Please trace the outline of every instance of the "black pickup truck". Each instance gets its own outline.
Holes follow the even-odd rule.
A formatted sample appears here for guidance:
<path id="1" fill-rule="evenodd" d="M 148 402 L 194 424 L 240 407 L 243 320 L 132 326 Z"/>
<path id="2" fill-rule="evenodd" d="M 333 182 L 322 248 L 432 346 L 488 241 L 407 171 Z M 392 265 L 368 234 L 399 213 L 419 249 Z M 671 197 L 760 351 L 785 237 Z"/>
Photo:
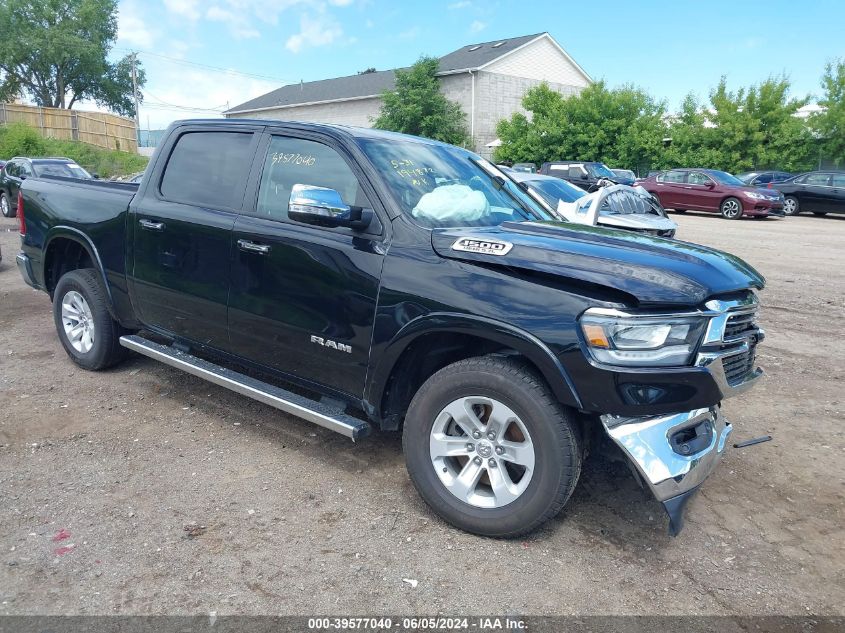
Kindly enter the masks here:
<path id="1" fill-rule="evenodd" d="M 484 535 L 510 537 L 532 530 L 561 510 L 574 489 L 590 441 L 617 445 L 669 514 L 671 533 L 681 529 L 684 505 L 721 459 L 731 427 L 720 412 L 720 401 L 752 386 L 762 373 L 755 365 L 755 347 L 763 335 L 755 323 L 761 274 L 736 257 L 697 245 L 555 221 L 503 172 L 471 152 L 442 143 L 374 130 L 274 121 L 182 121 L 171 126 L 139 185 L 34 177 L 24 181 L 18 203 L 24 233 L 17 263 L 27 284 L 50 293 L 58 335 L 71 360 L 85 369 L 98 370 L 117 364 L 131 349 L 358 440 L 372 429 L 401 430 L 408 472 L 419 493 L 437 514 L 460 528 Z"/>

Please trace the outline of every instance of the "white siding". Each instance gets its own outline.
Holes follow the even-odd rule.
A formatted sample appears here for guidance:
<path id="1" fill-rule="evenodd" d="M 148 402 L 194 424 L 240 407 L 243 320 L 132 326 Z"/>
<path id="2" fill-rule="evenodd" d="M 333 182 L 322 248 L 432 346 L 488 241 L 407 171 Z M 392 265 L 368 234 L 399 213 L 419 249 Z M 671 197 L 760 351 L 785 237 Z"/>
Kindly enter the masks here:
<path id="1" fill-rule="evenodd" d="M 373 126 L 371 120 L 378 116 L 381 105 L 381 97 L 374 97 L 365 99 L 289 107 L 228 115 L 233 118 L 249 118 L 312 122 L 355 126 L 368 128 Z"/>
<path id="2" fill-rule="evenodd" d="M 589 81 L 546 35 L 483 68 L 484 71 L 493 73 L 543 81 L 582 88 L 589 85 Z"/>

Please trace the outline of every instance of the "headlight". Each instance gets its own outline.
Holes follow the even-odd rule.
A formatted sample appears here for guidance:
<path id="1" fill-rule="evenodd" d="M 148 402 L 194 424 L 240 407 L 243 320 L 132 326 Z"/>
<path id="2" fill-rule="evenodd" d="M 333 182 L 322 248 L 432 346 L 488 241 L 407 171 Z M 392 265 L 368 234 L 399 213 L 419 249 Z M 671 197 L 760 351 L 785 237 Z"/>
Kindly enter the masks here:
<path id="1" fill-rule="evenodd" d="M 586 345 L 591 355 L 597 362 L 608 365 L 642 367 L 661 366 L 689 366 L 708 320 L 705 316 L 637 315 L 611 311 L 590 309 L 581 316 L 580 323 Z"/>
<path id="2" fill-rule="evenodd" d="M 742 193 L 746 196 L 746 197 L 757 200 L 761 200 L 766 199 L 766 196 L 760 193 L 746 191 Z"/>

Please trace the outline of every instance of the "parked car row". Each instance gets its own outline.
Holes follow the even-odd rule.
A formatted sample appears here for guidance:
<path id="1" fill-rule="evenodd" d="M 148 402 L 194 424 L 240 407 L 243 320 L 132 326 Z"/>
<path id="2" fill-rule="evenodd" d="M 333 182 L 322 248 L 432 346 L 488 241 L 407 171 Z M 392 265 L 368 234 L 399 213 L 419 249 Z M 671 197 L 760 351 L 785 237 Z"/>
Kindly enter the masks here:
<path id="1" fill-rule="evenodd" d="M 0 212 L 4 217 L 11 218 L 16 217 L 17 197 L 21 184 L 27 177 L 34 176 L 40 177 L 47 176 L 88 179 L 92 179 L 95 177 L 71 159 L 63 157 L 29 158 L 25 157 L 14 157 L 3 164 L 0 170 Z"/>

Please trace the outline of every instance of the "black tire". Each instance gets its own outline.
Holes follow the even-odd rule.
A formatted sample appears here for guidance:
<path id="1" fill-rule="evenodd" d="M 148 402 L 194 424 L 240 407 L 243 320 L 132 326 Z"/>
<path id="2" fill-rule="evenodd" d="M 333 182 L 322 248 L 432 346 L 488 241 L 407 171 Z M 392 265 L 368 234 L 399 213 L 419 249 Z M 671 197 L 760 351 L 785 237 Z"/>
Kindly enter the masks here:
<path id="1" fill-rule="evenodd" d="M 794 196 L 785 196 L 784 213 L 788 216 L 796 216 L 801 213 L 800 204 L 799 200 Z M 790 206 L 794 203 L 794 207 Z"/>
<path id="2" fill-rule="evenodd" d="M 9 218 L 15 218 L 17 214 L 17 209 L 11 205 L 8 195 L 4 192 L 0 192 L 0 212 L 4 217 Z"/>
<path id="3" fill-rule="evenodd" d="M 93 269 L 79 269 L 68 272 L 60 278 L 53 295 L 53 309 L 54 321 L 60 341 L 73 362 L 87 370 L 100 370 L 115 365 L 126 357 L 128 351 L 119 344 L 119 338 L 124 332 L 120 325 L 112 319 L 107 307 L 106 293 L 97 271 Z M 89 350 L 83 352 L 75 348 L 65 329 L 62 313 L 63 300 L 72 292 L 78 293 L 87 303 L 90 313 L 90 321 L 93 325 L 93 343 Z"/>
<path id="4" fill-rule="evenodd" d="M 741 218 L 743 214 L 742 202 L 738 198 L 730 197 L 721 202 L 720 208 L 720 212 L 723 218 L 730 220 L 737 220 Z"/>
<path id="5" fill-rule="evenodd" d="M 543 380 L 525 364 L 499 356 L 485 356 L 459 361 L 437 372 L 424 383 L 412 400 L 404 423 L 403 446 L 408 472 L 418 492 L 435 513 L 451 524 L 465 531 L 489 537 L 510 538 L 528 533 L 559 513 L 575 489 L 581 470 L 582 453 L 581 440 L 571 413 L 557 402 Z M 534 467 L 531 479 L 522 493 L 514 500 L 500 507 L 484 508 L 472 505 L 452 494 L 440 480 L 430 453 L 430 438 L 436 419 L 446 406 L 458 399 L 470 396 L 493 398 L 504 404 L 517 414 L 527 430 L 534 447 Z"/>
<path id="6" fill-rule="evenodd" d="M 823 216 L 827 215 L 828 212 L 813 212 L 812 211 L 813 215 L 819 216 Z"/>

